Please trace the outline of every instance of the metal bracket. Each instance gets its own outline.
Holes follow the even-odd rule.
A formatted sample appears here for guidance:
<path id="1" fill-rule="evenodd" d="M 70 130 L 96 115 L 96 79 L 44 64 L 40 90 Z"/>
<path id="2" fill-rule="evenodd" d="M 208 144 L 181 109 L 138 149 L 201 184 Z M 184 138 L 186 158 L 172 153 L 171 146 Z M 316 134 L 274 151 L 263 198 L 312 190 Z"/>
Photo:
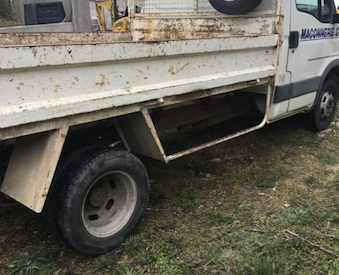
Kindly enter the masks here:
<path id="1" fill-rule="evenodd" d="M 118 118 L 115 123 L 118 131 L 125 145 L 129 151 L 163 161 L 167 163 L 167 162 L 213 146 L 261 128 L 267 123 L 269 114 L 272 90 L 272 85 L 268 84 L 265 108 L 265 114 L 262 121 L 257 125 L 233 134 L 212 141 L 171 155 L 166 155 L 151 117 L 147 109 L 143 109 L 139 112 Z"/>

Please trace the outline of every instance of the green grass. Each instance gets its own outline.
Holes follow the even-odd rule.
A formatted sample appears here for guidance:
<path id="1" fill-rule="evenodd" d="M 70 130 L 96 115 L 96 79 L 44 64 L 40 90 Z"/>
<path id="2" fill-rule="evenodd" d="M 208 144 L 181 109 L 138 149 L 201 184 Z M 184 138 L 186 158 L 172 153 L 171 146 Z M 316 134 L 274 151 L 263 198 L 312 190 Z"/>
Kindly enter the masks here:
<path id="1" fill-rule="evenodd" d="M 19 23 L 14 21 L 1 19 L 1 16 L 0 19 L 0 28 L 5 27 L 11 27 L 20 25 Z"/>
<path id="2" fill-rule="evenodd" d="M 24 275 L 45 274 L 49 273 L 49 270 L 53 269 L 53 263 L 51 255 L 40 253 L 40 251 L 34 251 L 31 253 L 26 253 L 21 257 L 8 263 L 5 269 L 8 275 L 12 275 L 17 274 Z"/>
<path id="3" fill-rule="evenodd" d="M 0 274 L 27 274 L 36 267 L 33 274 L 83 275 L 87 274 L 104 275 L 108 274 L 127 275 L 159 274 L 170 275 L 190 274 L 265 275 L 308 275 L 312 274 L 339 275 L 339 260 L 324 249 L 339 255 L 339 143 L 337 126 L 318 134 L 305 130 L 299 118 L 272 124 L 257 132 L 178 160 L 166 165 L 147 159 L 143 160 L 148 170 L 152 183 L 151 199 L 147 213 L 138 231 L 120 247 L 105 255 L 93 258 L 80 255 L 49 234 L 36 220 L 35 216 L 23 207 L 0 208 L 0 237 L 7 237 L 0 245 Z"/>

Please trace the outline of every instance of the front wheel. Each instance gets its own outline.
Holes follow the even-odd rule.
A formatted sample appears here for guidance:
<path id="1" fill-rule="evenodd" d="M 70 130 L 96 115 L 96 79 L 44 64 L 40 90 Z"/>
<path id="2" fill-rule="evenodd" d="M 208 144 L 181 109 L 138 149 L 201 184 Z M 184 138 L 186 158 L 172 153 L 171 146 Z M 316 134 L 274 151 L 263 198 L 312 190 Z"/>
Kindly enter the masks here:
<path id="1" fill-rule="evenodd" d="M 312 111 L 308 114 L 309 128 L 315 131 L 322 131 L 328 128 L 333 120 L 337 108 L 338 96 L 338 86 L 334 80 L 326 80 L 323 85 L 318 98 L 317 102 Z"/>
<path id="2" fill-rule="evenodd" d="M 135 229 L 141 220 L 146 209 L 149 196 L 149 182 L 146 170 L 141 162 L 133 155 L 127 152 L 113 149 L 99 149 L 85 159 L 67 174 L 64 180 L 63 187 L 59 195 L 59 206 L 58 219 L 63 238 L 65 239 L 67 243 L 80 252 L 87 255 L 100 255 L 120 245 Z"/>
<path id="3" fill-rule="evenodd" d="M 263 0 L 209 0 L 210 4 L 218 11 L 225 14 L 230 15 L 241 15 L 246 14 L 255 9 L 262 1 Z"/>

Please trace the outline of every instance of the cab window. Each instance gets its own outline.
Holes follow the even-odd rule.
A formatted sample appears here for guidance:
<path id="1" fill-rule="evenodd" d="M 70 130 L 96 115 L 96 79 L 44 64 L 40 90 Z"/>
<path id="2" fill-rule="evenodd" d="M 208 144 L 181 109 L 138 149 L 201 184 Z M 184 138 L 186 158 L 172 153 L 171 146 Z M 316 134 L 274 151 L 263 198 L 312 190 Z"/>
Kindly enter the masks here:
<path id="1" fill-rule="evenodd" d="M 297 9 L 302 12 L 304 12 L 312 15 L 318 19 L 320 21 L 325 23 L 329 23 L 330 21 L 330 0 L 296 0 Z"/>

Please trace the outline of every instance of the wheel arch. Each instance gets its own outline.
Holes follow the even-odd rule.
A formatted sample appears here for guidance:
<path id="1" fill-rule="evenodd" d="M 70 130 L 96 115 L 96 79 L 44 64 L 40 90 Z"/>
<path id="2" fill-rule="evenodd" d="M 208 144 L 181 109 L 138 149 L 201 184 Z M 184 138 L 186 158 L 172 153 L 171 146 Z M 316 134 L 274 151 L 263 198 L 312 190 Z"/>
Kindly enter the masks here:
<path id="1" fill-rule="evenodd" d="M 320 79 L 316 98 L 312 107 L 309 111 L 309 112 L 313 110 L 316 105 L 316 102 L 318 102 L 320 94 L 321 94 L 321 89 L 324 84 L 326 80 L 330 79 L 334 79 L 339 87 L 339 59 L 335 60 L 334 60 L 328 64 L 323 73 Z"/>

